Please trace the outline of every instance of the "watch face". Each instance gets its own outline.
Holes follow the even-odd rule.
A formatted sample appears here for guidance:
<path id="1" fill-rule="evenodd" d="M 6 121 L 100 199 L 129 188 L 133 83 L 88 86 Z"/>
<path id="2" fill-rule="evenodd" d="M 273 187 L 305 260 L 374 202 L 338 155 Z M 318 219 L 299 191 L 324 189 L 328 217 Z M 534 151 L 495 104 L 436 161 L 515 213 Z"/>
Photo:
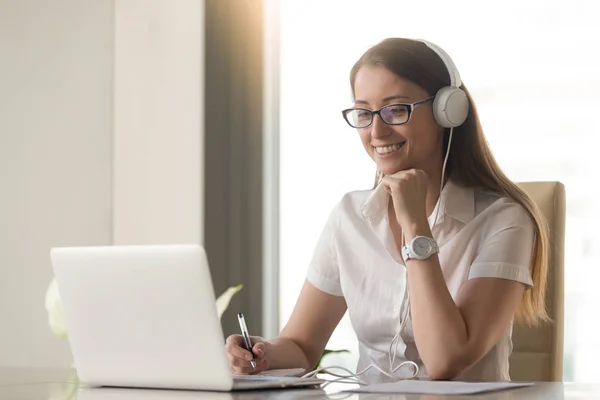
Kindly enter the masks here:
<path id="1" fill-rule="evenodd" d="M 433 250 L 432 245 L 428 239 L 423 237 L 418 237 L 413 243 L 413 251 L 417 256 L 422 257 L 427 257 L 432 251 Z"/>

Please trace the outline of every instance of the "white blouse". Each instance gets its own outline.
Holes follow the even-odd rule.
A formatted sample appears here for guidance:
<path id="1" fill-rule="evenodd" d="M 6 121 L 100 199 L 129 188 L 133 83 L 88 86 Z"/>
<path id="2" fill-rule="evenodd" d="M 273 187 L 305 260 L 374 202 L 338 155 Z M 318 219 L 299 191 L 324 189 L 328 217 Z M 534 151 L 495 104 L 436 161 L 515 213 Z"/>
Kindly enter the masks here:
<path id="1" fill-rule="evenodd" d="M 388 211 L 389 196 L 381 186 L 373 190 L 352 192 L 345 195 L 332 212 L 318 241 L 307 274 L 308 281 L 321 291 L 345 298 L 351 323 L 359 341 L 359 371 L 373 363 L 389 373 L 389 345 L 400 328 L 402 318 L 408 318 L 400 335 L 394 366 L 405 360 L 415 361 L 421 368 L 419 376 L 426 377 L 427 373 L 417 351 L 408 310 L 407 279 L 405 266 L 396 246 L 389 226 Z M 530 271 L 534 238 L 534 225 L 523 207 L 511 199 L 478 189 L 460 186 L 449 180 L 443 189 L 435 209 L 428 220 L 434 237 L 439 247 L 439 258 L 443 274 L 450 293 L 455 300 L 462 285 L 466 280 L 481 277 L 501 278 L 522 282 L 530 288 L 533 284 Z M 493 381 L 510 380 L 508 359 L 512 349 L 512 322 L 498 342 L 482 359 L 460 377 Z M 372 367 L 361 379 L 370 383 L 383 382 L 389 379 Z M 409 365 L 396 371 L 396 376 L 411 376 L 413 372 Z M 432 226 L 438 208 L 437 222 Z"/>

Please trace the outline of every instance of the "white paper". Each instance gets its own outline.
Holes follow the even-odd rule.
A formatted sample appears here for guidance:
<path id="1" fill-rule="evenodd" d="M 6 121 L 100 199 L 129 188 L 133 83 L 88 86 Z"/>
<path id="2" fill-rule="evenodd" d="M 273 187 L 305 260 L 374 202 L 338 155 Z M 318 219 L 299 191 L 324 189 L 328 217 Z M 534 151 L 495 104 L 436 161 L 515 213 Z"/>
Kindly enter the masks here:
<path id="1" fill-rule="evenodd" d="M 416 394 L 458 395 L 473 394 L 524 387 L 533 386 L 533 383 L 511 382 L 470 382 L 448 381 L 405 380 L 396 382 L 369 385 L 353 389 L 344 390 L 347 392 L 377 393 Z"/>
<path id="2" fill-rule="evenodd" d="M 244 375 L 240 375 L 230 374 L 236 380 L 263 380 L 271 378 L 275 379 L 280 378 L 295 378 L 302 377 L 306 373 L 305 369 L 301 368 L 293 368 L 289 369 L 279 369 L 267 370 L 256 374 Z"/>

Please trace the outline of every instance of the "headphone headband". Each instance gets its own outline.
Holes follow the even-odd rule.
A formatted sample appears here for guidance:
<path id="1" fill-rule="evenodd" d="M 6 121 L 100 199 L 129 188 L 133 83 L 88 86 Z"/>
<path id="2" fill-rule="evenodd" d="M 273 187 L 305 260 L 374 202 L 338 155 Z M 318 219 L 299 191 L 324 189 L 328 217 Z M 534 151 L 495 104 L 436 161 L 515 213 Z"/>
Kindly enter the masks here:
<path id="1" fill-rule="evenodd" d="M 436 120 L 440 126 L 447 128 L 453 128 L 461 125 L 466 119 L 468 115 L 469 105 L 469 101 L 465 92 L 460 87 L 462 83 L 458 70 L 449 55 L 442 49 L 438 46 L 425 40 L 417 39 L 416 41 L 422 42 L 430 49 L 435 52 L 445 65 L 450 78 L 450 85 L 439 89 L 435 96 L 433 107 L 433 113 Z"/>
<path id="2" fill-rule="evenodd" d="M 459 88 L 462 84 L 460 75 L 456 66 L 450 56 L 440 47 L 428 41 L 421 39 L 415 39 L 421 42 L 435 52 L 444 63 L 448 71 L 450 78 L 450 86 Z"/>

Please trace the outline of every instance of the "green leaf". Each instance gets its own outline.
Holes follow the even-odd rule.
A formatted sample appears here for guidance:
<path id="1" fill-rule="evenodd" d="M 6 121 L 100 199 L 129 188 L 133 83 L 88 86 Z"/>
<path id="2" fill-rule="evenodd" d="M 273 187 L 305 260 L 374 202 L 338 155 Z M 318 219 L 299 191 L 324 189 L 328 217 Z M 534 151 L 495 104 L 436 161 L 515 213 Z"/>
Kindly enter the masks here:
<path id="1" fill-rule="evenodd" d="M 225 291 L 222 295 L 217 298 L 216 302 L 216 306 L 219 319 L 220 319 L 227 309 L 233 296 L 239 292 L 243 287 L 242 283 L 234 287 L 231 287 Z"/>

